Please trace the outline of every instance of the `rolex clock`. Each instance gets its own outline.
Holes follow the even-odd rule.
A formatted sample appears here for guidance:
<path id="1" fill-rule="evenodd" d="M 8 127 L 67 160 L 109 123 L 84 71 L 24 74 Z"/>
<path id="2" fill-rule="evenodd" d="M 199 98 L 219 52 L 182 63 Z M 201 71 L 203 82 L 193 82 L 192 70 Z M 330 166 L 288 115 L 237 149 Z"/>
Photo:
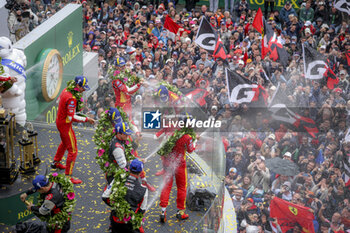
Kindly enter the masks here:
<path id="1" fill-rule="evenodd" d="M 63 72 L 63 64 L 61 56 L 58 50 L 54 49 L 44 49 L 39 56 L 39 61 L 41 65 L 41 69 L 42 73 L 41 78 L 41 88 L 43 97 L 45 101 L 50 102 L 56 98 L 59 93 L 62 82 L 63 76 L 62 78 Z"/>

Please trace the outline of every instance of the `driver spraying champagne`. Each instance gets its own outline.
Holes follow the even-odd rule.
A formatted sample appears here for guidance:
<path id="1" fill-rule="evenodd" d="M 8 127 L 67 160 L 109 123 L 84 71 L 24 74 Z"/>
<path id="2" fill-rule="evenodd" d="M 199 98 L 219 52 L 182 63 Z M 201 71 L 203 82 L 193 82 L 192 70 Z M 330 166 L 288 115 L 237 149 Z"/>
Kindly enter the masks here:
<path id="1" fill-rule="evenodd" d="M 176 140 L 175 144 L 171 150 L 169 154 L 163 156 L 164 175 L 163 176 L 165 184 L 161 193 L 160 198 L 160 205 L 161 209 L 160 222 L 165 223 L 166 221 L 166 209 L 168 205 L 170 193 L 172 188 L 173 183 L 173 179 L 175 176 L 177 191 L 177 197 L 176 201 L 178 210 L 176 216 L 180 220 L 184 220 L 189 218 L 189 215 L 185 213 L 185 207 L 187 191 L 187 172 L 186 157 L 186 153 L 191 153 L 196 149 L 195 141 L 190 134 L 184 133 L 180 138 Z M 181 120 L 184 121 L 184 128 L 188 127 L 187 121 L 192 120 L 186 112 Z"/>

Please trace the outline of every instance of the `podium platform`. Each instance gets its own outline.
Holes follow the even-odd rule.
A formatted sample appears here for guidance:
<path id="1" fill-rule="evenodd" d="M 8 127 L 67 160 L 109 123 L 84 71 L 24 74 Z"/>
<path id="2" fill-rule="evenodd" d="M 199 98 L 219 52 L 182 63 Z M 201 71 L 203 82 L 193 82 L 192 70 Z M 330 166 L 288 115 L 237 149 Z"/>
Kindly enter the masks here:
<path id="1" fill-rule="evenodd" d="M 96 147 L 92 140 L 94 132 L 93 128 L 80 128 L 74 127 L 78 144 L 78 155 L 73 174 L 83 180 L 83 184 L 75 185 L 77 204 L 72 216 L 70 232 L 91 232 L 96 233 L 108 232 L 110 208 L 102 201 L 101 196 L 105 183 L 105 178 L 95 160 L 96 154 Z M 28 219 L 33 219 L 34 217 L 30 212 L 26 210 L 25 205 L 19 199 L 19 195 L 31 187 L 31 181 L 35 175 L 56 171 L 55 169 L 51 170 L 49 165 L 52 161 L 60 141 L 59 133 L 56 129 L 55 125 L 49 125 L 41 123 L 33 123 L 34 128 L 38 133 L 38 137 L 39 157 L 42 161 L 38 169 L 35 174 L 24 177 L 21 174 L 13 185 L 2 185 L 0 188 L 0 232 L 11 232 L 11 226 L 18 222 Z M 159 223 L 159 216 L 160 212 L 159 201 L 160 190 L 154 193 L 150 193 L 149 200 L 152 204 L 146 214 L 144 228 L 146 233 L 190 232 L 202 218 L 205 212 L 198 212 L 186 211 L 190 216 L 189 220 L 181 221 L 177 220 L 175 216 L 176 212 L 176 188 L 174 186 L 170 196 L 169 205 L 167 209 L 167 223 L 163 224 Z M 162 168 L 161 161 L 158 155 L 153 155 L 145 165 L 146 175 L 149 182 L 158 189 L 161 182 L 162 177 L 156 177 L 154 174 Z M 146 157 L 160 145 L 153 140 L 153 135 L 145 135 L 141 141 L 141 145 L 138 149 L 139 155 L 144 158 Z M 18 155 L 18 143 L 15 144 L 16 155 Z M 17 168 L 19 165 L 19 161 L 17 161 Z M 7 203 L 4 208 L 3 203 Z M 65 172 L 57 170 L 60 173 Z"/>

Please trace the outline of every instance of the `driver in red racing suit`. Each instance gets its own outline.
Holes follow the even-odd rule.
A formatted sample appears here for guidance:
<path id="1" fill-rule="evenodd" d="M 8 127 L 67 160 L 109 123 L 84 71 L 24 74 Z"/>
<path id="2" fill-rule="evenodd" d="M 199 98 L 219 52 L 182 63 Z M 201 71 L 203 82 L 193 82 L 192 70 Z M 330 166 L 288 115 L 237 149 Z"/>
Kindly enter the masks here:
<path id="1" fill-rule="evenodd" d="M 163 159 L 163 164 L 165 172 L 164 176 L 165 184 L 160 197 L 160 207 L 162 208 L 162 212 L 160 216 L 160 221 L 164 223 L 166 220 L 166 208 L 168 204 L 170 192 L 173 184 L 173 176 L 175 176 L 177 189 L 177 205 L 178 211 L 176 217 L 180 220 L 186 220 L 189 216 L 185 212 L 185 207 L 187 188 L 187 179 L 186 156 L 186 152 L 191 153 L 195 150 L 195 143 L 190 135 L 186 134 L 179 138 L 176 142 L 171 152 L 168 156 Z"/>
<path id="2" fill-rule="evenodd" d="M 75 114 L 76 109 L 77 101 L 71 92 L 67 91 L 66 87 L 62 92 L 59 98 L 59 103 L 56 121 L 56 125 L 58 130 L 60 134 L 61 142 L 58 148 L 52 164 L 51 165 L 52 168 L 65 169 L 65 175 L 71 176 L 78 151 L 77 147 L 77 143 L 76 139 L 75 134 L 72 128 L 72 122 L 87 122 L 94 125 L 94 119 L 87 117 L 82 117 Z M 77 76 L 75 79 L 76 87 L 74 88 L 80 92 L 82 92 L 89 89 L 87 77 L 82 76 Z M 68 154 L 65 166 L 60 163 L 64 155 L 66 150 L 68 150 Z M 79 184 L 83 182 L 80 179 L 74 178 L 70 178 L 73 184 Z"/>
<path id="3" fill-rule="evenodd" d="M 132 120 L 132 112 L 131 95 L 132 95 L 138 91 L 142 84 L 142 81 L 139 83 L 130 87 L 127 86 L 123 81 L 119 80 L 113 80 L 112 83 L 112 87 L 113 87 L 116 99 L 115 102 L 115 107 L 121 107 L 128 115 L 130 120 Z M 120 72 L 124 72 L 126 63 L 124 58 L 120 57 L 115 60 L 115 65 Z"/>

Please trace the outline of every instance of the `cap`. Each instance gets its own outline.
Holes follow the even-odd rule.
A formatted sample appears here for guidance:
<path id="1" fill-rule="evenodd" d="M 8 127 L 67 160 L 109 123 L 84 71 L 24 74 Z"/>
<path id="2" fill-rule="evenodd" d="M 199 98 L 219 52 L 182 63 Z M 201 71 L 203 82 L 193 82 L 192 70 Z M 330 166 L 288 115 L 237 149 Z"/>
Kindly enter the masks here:
<path id="1" fill-rule="evenodd" d="M 162 50 L 163 51 L 167 51 L 167 47 L 163 47 Z"/>
<path id="2" fill-rule="evenodd" d="M 122 118 L 120 113 L 118 109 L 116 108 L 110 107 L 107 113 L 108 116 L 113 122 L 117 124 L 122 122 Z"/>
<path id="3" fill-rule="evenodd" d="M 311 33 L 311 30 L 308 28 L 306 28 L 305 31 L 305 33 Z"/>
<path id="4" fill-rule="evenodd" d="M 114 128 L 115 128 L 115 133 L 119 133 L 127 135 L 131 135 L 133 132 L 129 127 L 129 125 L 128 124 L 124 122 L 119 122 L 121 123 L 117 123 Z"/>
<path id="5" fill-rule="evenodd" d="M 311 22 L 310 21 L 306 21 L 305 23 L 305 27 L 306 25 L 307 27 L 311 25 Z"/>
<path id="6" fill-rule="evenodd" d="M 141 7 L 143 8 L 141 9 L 147 9 L 147 6 L 145 5 Z"/>
<path id="7" fill-rule="evenodd" d="M 75 79 L 75 83 L 79 86 L 83 88 L 85 89 L 83 90 L 90 90 L 90 87 L 88 85 L 88 81 L 86 77 L 84 76 L 76 76 Z"/>
<path id="8" fill-rule="evenodd" d="M 322 49 L 326 49 L 326 45 L 323 45 L 319 48 Z"/>
<path id="9" fill-rule="evenodd" d="M 345 70 L 341 70 L 340 72 L 341 76 L 343 73 L 345 76 L 346 72 Z"/>
<path id="10" fill-rule="evenodd" d="M 268 139 L 270 139 L 275 140 L 275 135 L 274 134 L 270 134 L 268 137 Z"/>
<path id="11" fill-rule="evenodd" d="M 191 65 L 191 69 L 194 69 L 192 68 L 196 69 L 197 68 L 196 65 Z"/>
<path id="12" fill-rule="evenodd" d="M 244 65 L 244 61 L 243 60 L 239 60 L 238 63 L 239 64 Z"/>
<path id="13" fill-rule="evenodd" d="M 291 182 L 287 181 L 285 181 L 282 186 L 289 186 L 287 187 L 291 188 Z"/>
<path id="14" fill-rule="evenodd" d="M 178 56 L 178 54 L 175 50 L 172 55 L 174 55 Z"/>
<path id="15" fill-rule="evenodd" d="M 291 153 L 287 151 L 288 152 L 285 152 L 283 156 L 290 157 L 291 159 L 292 155 Z"/>
<path id="16" fill-rule="evenodd" d="M 169 98 L 169 92 L 167 88 L 163 85 L 160 85 L 160 86 L 157 91 L 158 96 L 159 96 L 161 101 L 163 102 L 167 102 Z"/>
<path id="17" fill-rule="evenodd" d="M 126 65 L 126 62 L 124 58 L 123 57 L 119 57 L 114 60 L 114 65 L 117 66 L 122 66 Z"/>
<path id="18" fill-rule="evenodd" d="M 337 87 L 334 91 L 334 92 L 341 93 L 342 93 L 342 89 L 338 88 Z"/>
<path id="19" fill-rule="evenodd" d="M 322 24 L 321 28 L 325 27 L 325 28 L 329 29 L 329 26 L 326 24 Z"/>
<path id="20" fill-rule="evenodd" d="M 133 47 L 130 47 L 128 46 L 125 51 L 126 53 L 131 54 L 135 52 L 137 50 Z"/>
<path id="21" fill-rule="evenodd" d="M 136 159 L 135 159 L 130 163 L 129 170 L 132 172 L 136 173 L 140 173 L 143 169 L 143 164 L 140 160 Z"/>
<path id="22" fill-rule="evenodd" d="M 229 172 L 232 172 L 237 173 L 237 169 L 233 167 L 232 166 L 229 170 Z"/>
<path id="23" fill-rule="evenodd" d="M 291 39 L 293 40 L 297 40 L 297 36 L 292 36 Z"/>
<path id="24" fill-rule="evenodd" d="M 35 191 L 43 187 L 47 186 L 47 185 L 49 182 L 48 178 L 47 178 L 43 175 L 40 175 L 36 176 L 34 180 L 32 182 Z"/>
<path id="25" fill-rule="evenodd" d="M 174 60 L 172 59 L 168 59 L 166 62 L 166 64 L 170 62 L 173 62 L 174 64 Z"/>

